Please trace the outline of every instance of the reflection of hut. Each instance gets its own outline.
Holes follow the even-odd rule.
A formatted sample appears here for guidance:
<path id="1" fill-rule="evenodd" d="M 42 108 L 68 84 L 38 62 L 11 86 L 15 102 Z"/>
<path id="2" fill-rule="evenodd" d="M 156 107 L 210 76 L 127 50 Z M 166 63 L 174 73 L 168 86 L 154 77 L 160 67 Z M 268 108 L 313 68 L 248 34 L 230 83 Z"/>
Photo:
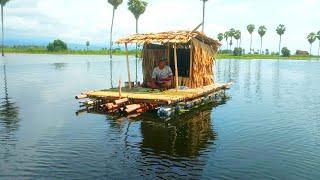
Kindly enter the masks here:
<path id="1" fill-rule="evenodd" d="M 198 109 L 200 110 L 192 111 L 179 118 L 184 119 L 184 121 L 176 120 L 171 121 L 170 125 L 166 126 L 163 124 L 156 123 L 151 121 L 142 121 L 141 125 L 141 129 L 143 137 L 142 148 L 147 148 L 159 153 L 174 154 L 179 156 L 188 157 L 197 155 L 201 149 L 206 148 L 210 141 L 215 138 L 215 134 L 212 129 L 211 120 L 211 110 L 205 109 Z"/>
<path id="2" fill-rule="evenodd" d="M 117 43 L 121 43 L 126 45 L 129 43 L 137 43 L 144 44 L 143 49 L 143 76 L 144 82 L 149 81 L 153 70 L 157 65 L 159 60 L 165 56 L 168 60 L 168 64 L 174 71 L 175 86 L 187 86 L 191 88 L 196 88 L 214 84 L 214 74 L 213 70 L 214 66 L 214 57 L 220 45 L 219 42 L 208 37 L 204 34 L 196 31 L 176 31 L 172 32 L 153 33 L 145 34 L 137 34 L 118 40 Z"/>

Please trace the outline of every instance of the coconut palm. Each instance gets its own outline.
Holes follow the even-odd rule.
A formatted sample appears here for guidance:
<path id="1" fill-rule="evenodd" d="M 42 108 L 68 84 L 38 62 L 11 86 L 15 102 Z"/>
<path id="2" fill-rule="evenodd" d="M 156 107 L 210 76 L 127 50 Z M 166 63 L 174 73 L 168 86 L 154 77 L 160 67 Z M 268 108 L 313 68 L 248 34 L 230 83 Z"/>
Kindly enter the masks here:
<path id="1" fill-rule="evenodd" d="M 224 34 L 223 33 L 219 33 L 217 37 L 219 41 L 222 41 L 224 38 Z"/>
<path id="2" fill-rule="evenodd" d="M 89 50 L 90 42 L 88 41 L 86 41 L 87 51 Z"/>
<path id="3" fill-rule="evenodd" d="M 145 12 L 147 4 L 147 2 L 140 0 L 129 0 L 128 3 L 128 7 L 129 11 L 131 11 L 134 16 L 136 20 L 136 33 L 138 33 L 138 21 L 140 16 Z M 138 47 L 136 43 L 136 84 L 138 80 L 137 76 L 137 72 L 138 60 L 137 61 L 138 53 Z"/>
<path id="4" fill-rule="evenodd" d="M 232 42 L 234 35 L 235 37 L 236 30 L 233 28 L 232 27 L 229 31 L 229 37 L 231 38 L 230 43 L 230 48 L 232 51 L 232 47 L 233 41 Z"/>
<path id="5" fill-rule="evenodd" d="M 278 50 L 280 56 L 281 45 L 282 37 L 282 36 L 285 32 L 286 31 L 286 27 L 282 24 L 281 24 L 277 27 L 276 31 L 279 36 L 280 36 L 279 43 L 279 52 Z"/>
<path id="6" fill-rule="evenodd" d="M 317 37 L 316 33 L 312 32 L 307 36 L 307 39 L 310 44 L 310 55 L 312 55 L 312 44 L 316 41 Z"/>
<path id="7" fill-rule="evenodd" d="M 203 11 L 202 24 L 202 32 L 204 32 L 204 28 L 205 18 L 205 3 L 209 0 L 200 0 L 203 1 Z"/>
<path id="8" fill-rule="evenodd" d="M 4 6 L 11 0 L 0 0 L 1 8 L 1 17 L 2 33 L 2 56 L 4 56 Z"/>
<path id="9" fill-rule="evenodd" d="M 259 34 L 261 39 L 260 50 L 260 55 L 262 52 L 262 45 L 263 41 L 261 40 L 263 40 L 263 36 L 266 34 L 267 28 L 263 25 L 259 27 L 258 30 L 258 34 Z"/>
<path id="10" fill-rule="evenodd" d="M 252 50 L 252 35 L 255 29 L 255 25 L 253 24 L 249 24 L 247 27 L 247 29 L 250 34 L 250 54 Z"/>
<path id="11" fill-rule="evenodd" d="M 226 41 L 227 49 L 228 51 L 229 47 L 228 43 L 229 35 L 229 31 L 228 31 L 224 33 L 224 37 Z"/>
<path id="12" fill-rule="evenodd" d="M 318 52 L 318 57 L 320 54 L 320 31 L 317 32 L 317 37 L 319 41 Z"/>
<path id="13" fill-rule="evenodd" d="M 235 40 L 236 38 L 237 43 L 237 47 L 239 47 L 239 41 L 241 37 L 241 31 L 240 30 L 236 30 L 234 36 Z"/>

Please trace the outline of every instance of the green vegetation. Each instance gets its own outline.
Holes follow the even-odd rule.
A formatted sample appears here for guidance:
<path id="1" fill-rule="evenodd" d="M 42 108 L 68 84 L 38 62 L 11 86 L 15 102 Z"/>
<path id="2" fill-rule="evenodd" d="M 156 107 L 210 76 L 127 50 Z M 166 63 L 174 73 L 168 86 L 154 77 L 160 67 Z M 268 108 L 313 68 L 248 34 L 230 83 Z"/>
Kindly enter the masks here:
<path id="1" fill-rule="evenodd" d="M 285 48 L 282 48 L 281 52 L 283 57 L 290 57 L 291 53 L 289 49 L 287 47 L 283 47 Z"/>
<path id="2" fill-rule="evenodd" d="M 260 37 L 261 41 L 260 52 L 261 55 L 262 53 L 262 48 L 263 40 L 263 36 L 266 34 L 267 28 L 263 25 L 258 28 L 258 33 Z"/>
<path id="3" fill-rule="evenodd" d="M 53 43 L 49 43 L 47 47 L 47 50 L 50 52 L 60 52 L 67 51 L 68 49 L 67 44 L 61 40 L 57 39 L 58 40 L 54 40 Z"/>
<path id="4" fill-rule="evenodd" d="M 0 0 L 1 8 L 1 23 L 2 31 L 1 29 L 2 33 L 2 39 L 1 37 L 2 43 L 2 47 L 1 45 L 2 49 L 1 47 L 2 51 L 2 56 L 4 56 L 4 6 L 11 0 Z"/>
<path id="5" fill-rule="evenodd" d="M 4 48 L 5 52 L 10 53 L 15 53 L 34 54 L 66 54 L 85 55 L 106 55 L 110 54 L 109 49 L 108 50 L 104 48 L 99 50 L 89 50 L 85 49 L 81 50 L 73 50 L 69 49 L 61 51 L 48 51 L 47 47 L 41 46 L 15 46 L 11 47 L 6 47 Z M 125 51 L 123 51 L 118 48 L 115 49 L 114 48 L 112 53 L 116 55 L 125 55 Z M 133 55 L 137 52 L 134 50 L 130 50 L 129 53 L 129 55 Z"/>

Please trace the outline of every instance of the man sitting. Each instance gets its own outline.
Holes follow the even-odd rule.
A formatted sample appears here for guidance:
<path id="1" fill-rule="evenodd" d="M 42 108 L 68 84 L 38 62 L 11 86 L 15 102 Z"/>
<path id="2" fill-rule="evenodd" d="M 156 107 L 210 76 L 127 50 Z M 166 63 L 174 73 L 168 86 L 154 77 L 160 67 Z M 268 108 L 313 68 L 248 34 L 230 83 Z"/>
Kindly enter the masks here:
<path id="1" fill-rule="evenodd" d="M 153 89 L 167 89 L 171 88 L 172 84 L 173 75 L 172 71 L 170 67 L 166 65 L 166 59 L 164 58 L 162 59 L 161 59 L 158 65 L 158 67 L 154 68 L 152 75 L 152 81 L 147 83 L 148 87 L 152 88 Z"/>

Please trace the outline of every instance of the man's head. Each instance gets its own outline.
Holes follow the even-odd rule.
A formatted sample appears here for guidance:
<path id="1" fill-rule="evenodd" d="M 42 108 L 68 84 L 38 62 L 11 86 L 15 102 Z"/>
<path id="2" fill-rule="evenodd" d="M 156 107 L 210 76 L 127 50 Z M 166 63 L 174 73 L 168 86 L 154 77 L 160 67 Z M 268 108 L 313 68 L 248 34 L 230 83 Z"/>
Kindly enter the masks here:
<path id="1" fill-rule="evenodd" d="M 166 58 L 162 58 L 161 60 L 160 58 L 159 65 L 160 70 L 161 69 L 165 67 L 166 63 Z"/>

